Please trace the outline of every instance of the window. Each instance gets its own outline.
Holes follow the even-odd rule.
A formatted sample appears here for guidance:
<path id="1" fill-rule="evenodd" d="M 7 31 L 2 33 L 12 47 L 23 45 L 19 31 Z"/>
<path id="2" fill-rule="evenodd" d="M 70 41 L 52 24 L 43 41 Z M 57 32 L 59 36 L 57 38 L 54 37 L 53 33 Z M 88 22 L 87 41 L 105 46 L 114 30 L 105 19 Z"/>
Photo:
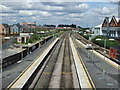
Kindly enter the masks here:
<path id="1" fill-rule="evenodd" d="M 100 29 L 99 26 L 98 28 L 94 28 L 96 29 Z"/>

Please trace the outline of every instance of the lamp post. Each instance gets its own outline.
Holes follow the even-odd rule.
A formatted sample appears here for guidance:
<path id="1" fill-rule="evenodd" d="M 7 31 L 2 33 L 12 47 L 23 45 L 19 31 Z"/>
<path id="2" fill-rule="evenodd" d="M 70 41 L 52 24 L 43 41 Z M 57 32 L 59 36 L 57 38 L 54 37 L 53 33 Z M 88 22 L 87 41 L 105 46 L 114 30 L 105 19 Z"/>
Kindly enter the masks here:
<path id="1" fill-rule="evenodd" d="M 104 59 L 105 61 L 105 57 L 106 51 L 105 52 L 106 46 L 106 41 L 108 40 L 104 39 L 96 39 L 96 41 L 99 41 L 104 40 Z M 101 79 L 105 80 L 105 67 L 103 70 L 103 78 Z M 114 41 L 114 39 L 107 39 L 110 41 Z"/>
<path id="2" fill-rule="evenodd" d="M 89 48 L 93 46 L 91 44 L 87 44 L 87 47 Z M 90 50 L 87 51 L 88 53 L 87 52 L 88 56 L 89 60 L 90 58 L 90 57 L 89 53 L 90 55 L 89 51 Z M 86 48 L 86 50 L 87 50 L 87 49 Z M 92 50 L 93 50 L 93 49 L 92 48 Z"/>

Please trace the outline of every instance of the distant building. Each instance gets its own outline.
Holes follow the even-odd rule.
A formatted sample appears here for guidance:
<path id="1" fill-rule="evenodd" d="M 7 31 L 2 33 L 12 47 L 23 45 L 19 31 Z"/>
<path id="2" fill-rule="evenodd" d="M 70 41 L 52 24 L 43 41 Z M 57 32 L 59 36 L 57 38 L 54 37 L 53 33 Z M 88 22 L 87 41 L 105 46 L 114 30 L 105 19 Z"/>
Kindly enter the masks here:
<path id="1" fill-rule="evenodd" d="M 9 34 L 10 32 L 10 28 L 8 24 L 0 24 L 0 34 Z"/>
<path id="2" fill-rule="evenodd" d="M 17 37 L 17 42 L 20 43 L 26 43 L 27 41 L 27 39 L 31 38 L 31 33 L 20 33 L 20 35 L 21 36 Z"/>
<path id="3" fill-rule="evenodd" d="M 115 38 L 120 38 L 120 19 L 119 21 L 117 17 L 116 19 L 114 15 L 111 20 L 109 18 L 109 36 Z M 107 36 L 108 33 L 107 28 L 107 20 L 105 18 L 104 21 L 102 25 L 102 35 Z"/>
<path id="4" fill-rule="evenodd" d="M 117 17 L 116 19 L 114 15 L 112 18 L 109 18 L 109 37 L 116 38 L 120 38 L 120 21 Z M 93 38 L 98 35 L 107 36 L 108 35 L 107 26 L 107 22 L 106 18 L 105 18 L 102 24 L 96 26 L 91 29 L 92 33 L 93 33 L 92 38 Z"/>
<path id="5" fill-rule="evenodd" d="M 21 31 L 26 32 L 33 32 L 30 30 L 35 30 L 36 28 L 36 22 L 30 23 L 22 22 L 22 26 L 23 30 Z"/>
<path id="6" fill-rule="evenodd" d="M 93 35 L 97 36 L 98 35 L 102 35 L 102 24 L 101 24 L 99 25 L 98 25 L 92 28 L 92 31 Z"/>
<path id="7" fill-rule="evenodd" d="M 23 22 L 22 21 L 22 26 L 36 26 L 36 22 L 31 23 Z"/>
<path id="8" fill-rule="evenodd" d="M 19 34 L 22 30 L 22 28 L 20 24 L 19 23 L 17 24 L 13 24 L 10 29 L 10 34 Z"/>
<path id="9" fill-rule="evenodd" d="M 22 22 L 22 26 L 27 26 L 28 23 L 24 22 Z"/>

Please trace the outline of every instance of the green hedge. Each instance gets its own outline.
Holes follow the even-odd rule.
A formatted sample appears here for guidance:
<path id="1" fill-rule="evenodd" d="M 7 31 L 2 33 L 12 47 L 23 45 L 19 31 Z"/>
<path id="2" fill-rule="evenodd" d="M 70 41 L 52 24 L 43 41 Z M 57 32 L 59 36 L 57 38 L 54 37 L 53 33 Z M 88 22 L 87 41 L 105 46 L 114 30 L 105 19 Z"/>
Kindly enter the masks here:
<path id="1" fill-rule="evenodd" d="M 84 37 L 84 38 L 88 40 L 90 36 L 89 35 L 85 35 L 82 33 L 79 34 Z"/>
<path id="2" fill-rule="evenodd" d="M 109 46 L 114 46 L 118 45 L 118 42 L 114 41 L 107 40 L 110 38 L 100 36 L 99 34 L 97 37 L 96 35 L 96 37 L 92 39 L 92 42 L 102 47 L 104 47 L 104 40 L 97 41 L 96 39 L 99 39 L 97 38 L 102 39 L 106 39 L 106 48 L 109 49 L 111 47 Z"/>

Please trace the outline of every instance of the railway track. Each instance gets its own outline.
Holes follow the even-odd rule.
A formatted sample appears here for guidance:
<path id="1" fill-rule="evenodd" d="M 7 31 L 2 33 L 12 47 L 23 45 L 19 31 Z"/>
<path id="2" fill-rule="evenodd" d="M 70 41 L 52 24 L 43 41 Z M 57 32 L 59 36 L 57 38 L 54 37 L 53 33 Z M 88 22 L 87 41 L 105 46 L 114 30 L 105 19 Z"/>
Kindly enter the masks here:
<path id="1" fill-rule="evenodd" d="M 85 39 L 85 38 L 81 36 L 77 33 L 77 35 L 75 37 L 79 40 L 86 45 L 86 44 L 90 44 L 94 47 L 99 47 L 99 50 L 97 50 L 98 52 L 103 53 L 104 52 L 104 48 L 101 47 L 95 44 L 90 41 Z M 106 56 L 110 55 L 109 54 L 109 50 L 105 49 L 107 55 Z"/>
<path id="2" fill-rule="evenodd" d="M 21 88 L 22 90 L 30 88 L 31 89 L 51 89 L 55 88 L 62 89 L 66 89 L 83 88 L 94 88 L 96 87 L 92 87 L 91 82 L 93 81 L 88 79 L 90 78 L 88 77 L 84 67 L 81 63 L 81 61 L 74 46 L 73 42 L 71 38 L 70 32 L 67 32 L 65 33 L 54 41 L 43 53 L 40 57 L 33 62 L 27 69 L 22 72 L 20 76 L 9 85 L 7 89 L 16 88 Z"/>
<path id="3" fill-rule="evenodd" d="M 110 51 L 107 49 L 105 49 L 106 54 L 104 54 L 104 48 L 97 45 L 88 40 L 87 40 L 83 37 L 81 36 L 77 33 L 73 33 L 75 38 L 79 40 L 84 44 L 87 45 L 85 44 L 90 44 L 94 47 L 98 47 L 100 49 L 96 50 L 96 51 L 101 54 L 104 55 L 106 56 L 104 57 L 110 58 L 109 53 L 110 55 Z M 111 60 L 120 65 L 120 62 L 116 60 L 112 59 Z"/>
<path id="4" fill-rule="evenodd" d="M 64 55 L 63 62 L 62 73 L 61 84 L 61 88 L 74 88 L 73 83 L 72 74 L 71 63 L 71 59 L 70 55 L 71 57 L 70 46 L 69 42 L 69 38 L 68 34 L 65 38 L 65 44 Z"/>
<path id="5" fill-rule="evenodd" d="M 69 41 L 69 33 L 65 33 L 61 38 L 57 44 L 56 44 L 54 48 L 50 54 L 46 59 L 45 62 L 41 65 L 43 66 L 39 66 L 39 69 L 36 70 L 32 76 L 24 86 L 23 89 L 28 88 L 33 88 L 35 89 L 42 88 L 46 89 L 51 88 L 63 88 L 61 89 L 68 88 L 75 88 L 75 87 L 74 83 L 78 83 L 76 84 L 79 85 L 78 82 L 78 80 L 73 79 L 73 72 L 74 72 L 76 71 L 72 71 L 72 62 L 73 64 L 72 60 L 73 60 L 71 56 L 72 55 Z M 77 73 L 75 77 L 77 78 Z M 76 86 L 78 87 L 80 86 Z"/>

